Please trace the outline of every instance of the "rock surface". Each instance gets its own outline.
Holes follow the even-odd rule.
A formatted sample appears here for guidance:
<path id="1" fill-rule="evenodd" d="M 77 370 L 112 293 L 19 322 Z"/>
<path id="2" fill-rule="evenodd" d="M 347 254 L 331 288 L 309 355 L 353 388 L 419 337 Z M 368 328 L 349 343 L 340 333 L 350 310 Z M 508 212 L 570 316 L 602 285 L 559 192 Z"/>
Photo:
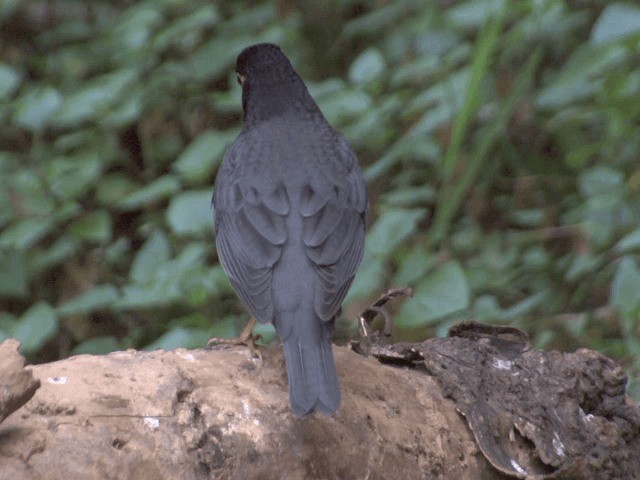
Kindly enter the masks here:
<path id="1" fill-rule="evenodd" d="M 257 365 L 244 347 L 222 350 L 187 350 L 143 352 L 128 351 L 102 356 L 81 355 L 57 362 L 29 367 L 42 386 L 30 401 L 0 425 L 0 478 L 66 480 L 74 478 L 91 479 L 274 479 L 392 478 L 479 479 L 490 467 L 478 451 L 471 433 L 452 402 L 443 398 L 437 383 L 423 372 L 386 366 L 343 348 L 334 347 L 344 396 L 341 407 L 334 417 L 315 415 L 301 419 L 290 415 L 284 363 L 281 349 L 263 351 L 263 365 Z"/>
<path id="2" fill-rule="evenodd" d="M 365 357 L 343 347 L 334 347 L 344 400 L 336 415 L 296 418 L 290 413 L 284 361 L 281 349 L 262 350 L 263 360 L 259 364 L 244 346 L 219 350 L 129 351 L 102 356 L 81 355 L 57 362 L 24 368 L 15 342 L 0 344 L 0 369 L 1 375 L 4 416 L 34 396 L 0 425 L 0 480 L 45 479 L 49 480 L 88 479 L 293 479 L 487 479 L 640 479 L 640 408 L 626 396 L 626 374 L 614 361 L 588 349 L 569 353 L 533 351 L 523 331 L 468 322 L 453 327 L 448 338 L 434 338 L 418 344 L 380 345 L 372 336 L 351 344 L 356 351 L 368 351 L 378 358 Z"/>
<path id="3" fill-rule="evenodd" d="M 19 408 L 31 398 L 40 385 L 38 381 L 33 377 L 32 373 L 24 368 L 25 360 L 17 351 L 21 343 L 16 340 L 10 339 L 0 344 L 0 423 L 13 412 Z"/>

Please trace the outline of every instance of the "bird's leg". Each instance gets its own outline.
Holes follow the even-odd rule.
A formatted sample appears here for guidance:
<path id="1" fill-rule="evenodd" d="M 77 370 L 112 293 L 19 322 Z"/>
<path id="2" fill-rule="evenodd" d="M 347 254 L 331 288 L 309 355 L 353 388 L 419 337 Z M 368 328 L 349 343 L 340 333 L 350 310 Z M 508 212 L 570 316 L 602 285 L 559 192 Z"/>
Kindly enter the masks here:
<path id="1" fill-rule="evenodd" d="M 262 356 L 255 343 L 260 338 L 260 334 L 255 336 L 251 333 L 256 323 L 255 317 L 251 317 L 251 318 L 238 337 L 234 338 L 219 338 L 215 337 L 208 340 L 206 348 L 209 349 L 214 349 L 218 347 L 231 346 L 237 346 L 242 345 L 247 347 L 251 353 L 252 357 L 258 358 L 262 362 Z"/>

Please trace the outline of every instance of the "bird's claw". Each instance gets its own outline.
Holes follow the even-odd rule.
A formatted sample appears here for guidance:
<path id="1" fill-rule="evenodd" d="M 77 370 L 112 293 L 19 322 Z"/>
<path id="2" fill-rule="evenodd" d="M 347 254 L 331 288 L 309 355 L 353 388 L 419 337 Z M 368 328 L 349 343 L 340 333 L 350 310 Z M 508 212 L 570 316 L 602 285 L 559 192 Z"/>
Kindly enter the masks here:
<path id="1" fill-rule="evenodd" d="M 256 323 L 255 319 L 251 318 L 238 337 L 234 338 L 222 338 L 214 337 L 208 340 L 206 348 L 210 350 L 227 347 L 236 346 L 246 346 L 250 351 L 252 358 L 256 358 L 261 364 L 262 360 L 262 355 L 255 342 L 261 339 L 261 335 L 253 335 L 252 330 Z"/>

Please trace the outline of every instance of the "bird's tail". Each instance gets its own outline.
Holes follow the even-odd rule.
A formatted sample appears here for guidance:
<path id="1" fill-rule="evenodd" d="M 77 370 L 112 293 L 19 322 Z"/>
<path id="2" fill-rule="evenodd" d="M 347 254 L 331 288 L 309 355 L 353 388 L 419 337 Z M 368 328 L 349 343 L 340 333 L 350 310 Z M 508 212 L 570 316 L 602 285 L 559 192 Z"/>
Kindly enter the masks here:
<path id="1" fill-rule="evenodd" d="M 291 408 L 294 414 L 304 416 L 315 410 L 328 415 L 334 414 L 340 403 L 340 393 L 338 379 L 334 361 L 331 342 L 333 330 L 333 324 L 315 317 L 306 325 L 303 320 L 292 318 L 290 322 L 282 322 L 290 327 L 286 335 L 281 335 L 283 342 L 288 376 Z"/>

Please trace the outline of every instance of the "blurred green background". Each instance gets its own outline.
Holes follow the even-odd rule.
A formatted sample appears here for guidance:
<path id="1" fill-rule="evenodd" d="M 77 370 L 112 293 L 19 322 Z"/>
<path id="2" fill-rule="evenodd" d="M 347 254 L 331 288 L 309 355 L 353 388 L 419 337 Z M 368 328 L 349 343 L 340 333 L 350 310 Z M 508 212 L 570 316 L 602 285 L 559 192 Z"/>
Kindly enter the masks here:
<path id="1" fill-rule="evenodd" d="M 332 124 L 345 133 L 357 152 L 368 180 L 371 207 L 365 258 L 338 326 L 339 339 L 354 334 L 356 314 L 386 288 L 407 284 L 415 288 L 415 297 L 394 304 L 395 340 L 418 340 L 443 333 L 455 322 L 466 319 L 517 326 L 531 334 L 535 347 L 569 350 L 587 346 L 619 360 L 629 371 L 633 396 L 640 394 L 640 5 L 598 0 L 462 0 L 215 2 L 196 0 L 101 1 L 59 0 L 36 1 L 0 0 L 0 339 L 17 336 L 31 362 L 49 361 L 78 353 L 102 353 L 124 348 L 202 347 L 210 336 L 235 336 L 247 319 L 217 261 L 210 202 L 216 170 L 241 124 L 240 87 L 235 83 L 234 57 L 248 44 L 266 41 L 280 43 Z"/>

